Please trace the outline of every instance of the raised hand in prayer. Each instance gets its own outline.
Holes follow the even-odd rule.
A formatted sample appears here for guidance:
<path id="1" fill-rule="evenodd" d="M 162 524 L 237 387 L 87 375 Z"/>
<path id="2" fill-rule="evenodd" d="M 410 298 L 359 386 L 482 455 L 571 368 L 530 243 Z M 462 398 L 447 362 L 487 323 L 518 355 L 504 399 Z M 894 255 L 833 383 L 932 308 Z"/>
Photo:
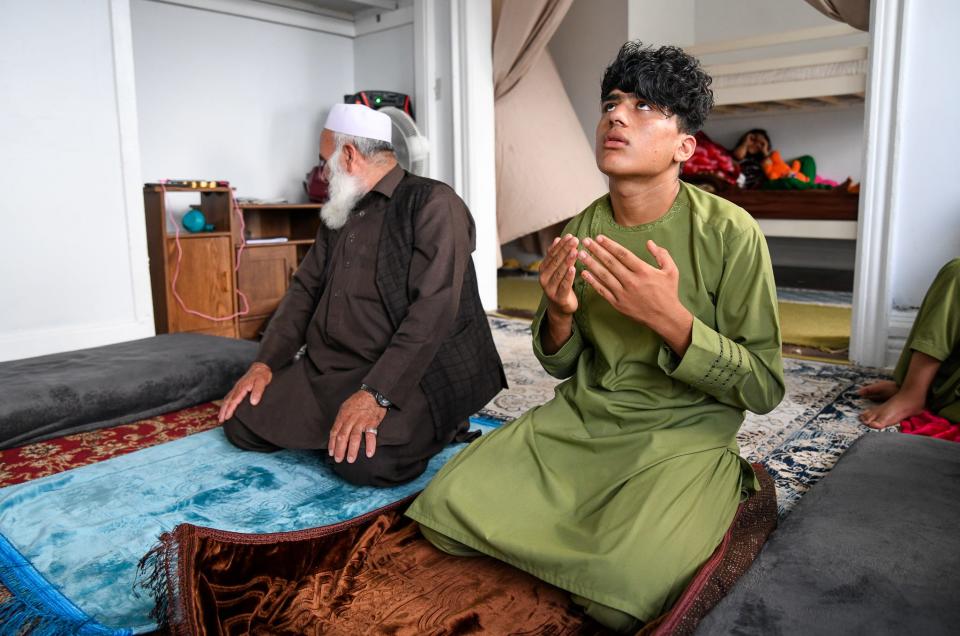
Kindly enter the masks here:
<path id="1" fill-rule="evenodd" d="M 268 365 L 261 362 L 254 362 L 223 400 L 218 416 L 218 422 L 221 424 L 232 417 L 236 409 L 247 395 L 250 394 L 250 404 L 256 406 L 259 402 L 265 389 L 272 379 L 272 372 Z"/>
<path id="2" fill-rule="evenodd" d="M 585 238 L 579 255 L 586 268 L 583 272 L 583 279 L 619 312 L 655 331 L 678 356 L 682 357 L 690 343 L 693 317 L 679 299 L 679 271 L 668 251 L 650 240 L 645 245 L 659 265 L 659 269 L 648 264 L 626 248 L 605 236 L 599 234 L 595 240 Z"/>
<path id="3" fill-rule="evenodd" d="M 541 264 L 539 275 L 539 282 L 549 303 L 549 309 L 554 310 L 557 315 L 572 315 L 578 309 L 578 301 L 573 289 L 573 282 L 575 274 L 574 264 L 576 259 L 578 240 L 575 236 L 568 234 L 564 236 L 555 238 Z"/>
<path id="4" fill-rule="evenodd" d="M 569 339 L 572 328 L 572 317 L 578 307 L 578 300 L 572 286 L 575 276 L 575 264 L 579 240 L 569 233 L 567 236 L 555 238 L 540 266 L 539 281 L 547 301 L 548 328 L 544 330 L 542 343 L 547 353 L 554 353 Z"/>
<path id="5" fill-rule="evenodd" d="M 376 451 L 377 429 L 386 415 L 387 409 L 379 405 L 374 397 L 366 391 L 360 390 L 350 396 L 341 406 L 330 433 L 328 444 L 328 453 L 338 463 L 342 462 L 345 456 L 348 463 L 353 463 L 357 457 L 362 438 L 364 443 L 366 456 L 371 458 Z"/>

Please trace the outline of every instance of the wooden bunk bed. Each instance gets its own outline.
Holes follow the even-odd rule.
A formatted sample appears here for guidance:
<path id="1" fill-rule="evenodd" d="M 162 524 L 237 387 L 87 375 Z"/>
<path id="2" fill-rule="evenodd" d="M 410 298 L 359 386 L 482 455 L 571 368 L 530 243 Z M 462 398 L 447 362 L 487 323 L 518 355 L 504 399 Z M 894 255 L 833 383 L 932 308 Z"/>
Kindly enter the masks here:
<path id="1" fill-rule="evenodd" d="M 825 50 L 778 56 L 765 55 L 756 59 L 705 65 L 705 69 L 713 78 L 715 107 L 711 117 L 800 112 L 845 106 L 863 101 L 866 83 L 867 46 L 845 46 L 829 48 Z M 738 204 L 757 218 L 766 236 L 851 240 L 856 240 L 859 195 L 842 189 L 826 190 L 744 190 L 717 180 L 684 177 Z M 781 45 L 818 46 L 806 43 L 842 38 L 848 41 L 864 34 L 846 25 L 839 24 L 688 47 L 687 51 L 699 57 L 707 57 L 717 54 L 737 54 L 746 50 L 762 50 Z"/>
<path id="2" fill-rule="evenodd" d="M 742 207 L 758 220 L 761 229 L 767 237 L 781 237 L 844 240 L 856 240 L 859 194 L 838 190 L 772 191 L 732 189 L 719 194 Z"/>
<path id="3" fill-rule="evenodd" d="M 793 191 L 787 190 L 745 190 L 708 175 L 685 176 L 684 180 L 729 200 L 743 208 L 756 218 L 766 237 L 806 238 L 840 240 L 856 240 L 859 200 L 859 195 L 842 189 Z"/>

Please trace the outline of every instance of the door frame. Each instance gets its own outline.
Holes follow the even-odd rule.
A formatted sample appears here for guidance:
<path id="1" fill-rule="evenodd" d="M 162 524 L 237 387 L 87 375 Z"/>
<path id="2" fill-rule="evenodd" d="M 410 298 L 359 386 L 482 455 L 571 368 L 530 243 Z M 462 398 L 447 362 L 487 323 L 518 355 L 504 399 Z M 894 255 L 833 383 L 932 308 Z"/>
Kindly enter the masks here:
<path id="1" fill-rule="evenodd" d="M 861 189 L 852 310 L 849 359 L 856 364 L 872 367 L 884 367 L 890 364 L 892 325 L 893 222 L 899 211 L 895 188 L 899 171 L 901 80 L 907 0 L 874 0 L 871 7 L 869 68 L 865 103 L 863 175 Z"/>

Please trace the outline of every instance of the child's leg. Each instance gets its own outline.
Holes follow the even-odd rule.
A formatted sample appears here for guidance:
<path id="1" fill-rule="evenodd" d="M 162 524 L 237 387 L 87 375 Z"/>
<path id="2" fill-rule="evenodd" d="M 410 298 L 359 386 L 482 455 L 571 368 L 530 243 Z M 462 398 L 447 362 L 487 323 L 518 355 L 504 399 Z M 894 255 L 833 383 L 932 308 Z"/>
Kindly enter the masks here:
<path id="1" fill-rule="evenodd" d="M 924 410 L 927 395 L 942 361 L 918 351 L 913 351 L 903 383 L 893 396 L 879 406 L 867 410 L 862 413 L 860 419 L 870 428 L 881 429 L 897 424 L 903 420 L 918 414 Z"/>
<path id="2" fill-rule="evenodd" d="M 883 405 L 868 410 L 861 414 L 861 421 L 874 428 L 885 428 L 917 414 L 927 407 L 930 391 L 941 365 L 960 345 L 960 259 L 953 259 L 942 268 L 928 290 L 906 342 L 894 373 L 894 382 L 879 382 L 862 388 L 859 392 L 861 396 L 880 401 L 887 400 Z"/>

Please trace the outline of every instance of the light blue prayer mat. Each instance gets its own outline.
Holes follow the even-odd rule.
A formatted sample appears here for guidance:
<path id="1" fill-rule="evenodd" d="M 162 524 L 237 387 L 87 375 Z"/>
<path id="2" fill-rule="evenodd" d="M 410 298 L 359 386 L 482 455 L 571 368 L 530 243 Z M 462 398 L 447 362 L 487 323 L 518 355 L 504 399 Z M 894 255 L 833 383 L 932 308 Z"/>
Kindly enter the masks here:
<path id="1" fill-rule="evenodd" d="M 269 454 L 242 451 L 230 445 L 219 428 L 68 471 L 0 489 L 0 580 L 13 595 L 0 601 L 0 635 L 17 634 L 28 624 L 32 635 L 85 634 L 133 634 L 157 628 L 150 616 L 153 597 L 133 591 L 138 561 L 156 542 L 158 536 L 184 522 L 243 533 L 275 533 L 321 526 L 347 520 L 404 498 L 423 489 L 440 467 L 465 445 L 450 445 L 431 460 L 425 473 L 409 484 L 388 489 L 351 486 L 326 467 L 321 452 L 285 451 Z M 474 418 L 472 428 L 489 432 L 497 420 Z"/>

